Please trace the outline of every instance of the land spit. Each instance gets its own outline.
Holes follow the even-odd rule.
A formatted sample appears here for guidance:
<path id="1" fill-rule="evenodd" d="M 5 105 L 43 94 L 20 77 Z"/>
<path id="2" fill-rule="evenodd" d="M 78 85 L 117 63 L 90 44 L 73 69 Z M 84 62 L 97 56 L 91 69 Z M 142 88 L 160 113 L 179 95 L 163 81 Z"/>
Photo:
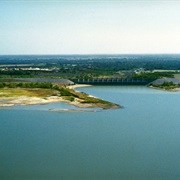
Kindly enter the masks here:
<path id="1" fill-rule="evenodd" d="M 64 95 L 59 92 L 58 90 L 54 90 L 38 88 L 30 89 L 32 88 L 4 88 L 0 89 L 0 107 L 4 107 L 18 105 L 16 104 L 24 105 L 45 104 L 55 102 L 66 102 L 77 107 L 84 108 L 88 108 L 97 107 L 105 109 L 116 108 L 120 108 L 121 106 L 95 97 L 82 92 L 81 92 L 74 90 L 74 88 L 87 86 L 89 85 L 73 85 L 69 86 L 64 86 L 63 89 L 68 95 Z M 58 86 L 58 83 L 54 85 Z M 58 87 L 61 88 L 61 86 Z"/>

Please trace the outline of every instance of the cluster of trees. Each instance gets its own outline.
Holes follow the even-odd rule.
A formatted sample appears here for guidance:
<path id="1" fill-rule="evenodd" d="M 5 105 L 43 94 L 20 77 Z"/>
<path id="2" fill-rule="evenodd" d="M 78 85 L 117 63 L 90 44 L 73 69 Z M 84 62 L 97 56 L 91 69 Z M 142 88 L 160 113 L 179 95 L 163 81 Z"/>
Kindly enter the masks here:
<path id="1" fill-rule="evenodd" d="M 162 84 L 150 84 L 153 86 L 157 88 L 165 89 L 166 90 L 170 90 L 175 88 L 179 88 L 180 86 L 180 84 L 175 84 L 171 81 L 169 82 L 164 81 Z"/>
<path id="2" fill-rule="evenodd" d="M 136 69 L 143 68 L 147 70 L 162 69 L 166 69 L 179 70 L 180 68 L 180 61 L 178 60 L 174 60 L 170 59 L 162 60 L 161 58 L 156 60 L 149 58 L 144 57 L 144 59 L 136 59 L 132 58 L 126 59 L 127 58 L 121 59 L 103 59 L 81 60 L 71 60 L 67 61 L 65 60 L 56 62 L 56 66 L 60 69 L 58 73 L 55 75 L 59 75 L 60 77 L 69 78 L 93 78 L 103 76 L 108 76 L 112 77 L 114 76 L 118 76 L 117 72 L 122 71 L 126 72 L 130 72 L 131 70 L 131 74 L 125 74 L 126 78 L 130 78 L 134 76 L 133 71 Z M 173 77 L 173 73 L 167 72 L 158 72 L 156 73 L 152 73 L 142 74 L 140 78 L 142 77 L 145 78 L 152 78 L 169 77 Z M 119 77 L 121 78 L 121 76 L 119 73 Z"/>
<path id="3" fill-rule="evenodd" d="M 175 86 L 175 85 L 172 81 L 170 82 L 162 82 L 164 83 L 160 86 Z"/>
<path id="4" fill-rule="evenodd" d="M 18 75 L 16 76 L 23 75 L 29 75 L 33 74 L 33 72 L 27 71 L 18 70 L 14 70 L 4 71 L 0 70 L 0 75 L 7 75 L 14 76 Z"/>
<path id="5" fill-rule="evenodd" d="M 78 56 L 72 55 L 70 56 L 6 56 L 0 57 L 0 64 L 11 64 L 15 63 L 15 65 L 20 64 L 32 64 L 37 67 L 41 66 L 41 68 L 49 68 L 56 67 L 60 70 L 53 72 L 37 71 L 24 71 L 20 70 L 18 71 L 14 70 L 8 71 L 0 71 L 0 76 L 23 77 L 30 77 L 45 76 L 54 77 L 71 78 L 69 79 L 76 78 L 93 78 L 103 76 L 118 76 L 117 72 L 121 71 L 125 71 L 127 72 L 131 71 L 131 75 L 133 76 L 133 70 L 143 68 L 147 70 L 161 69 L 165 69 L 180 70 L 180 56 L 166 55 L 123 55 L 106 55 L 92 56 L 88 55 L 84 56 Z M 141 77 L 150 78 L 169 77 L 173 76 L 169 73 L 163 74 L 153 73 L 143 74 L 142 73 Z M 126 78 L 131 78 L 129 74 L 125 74 Z"/>
<path id="6" fill-rule="evenodd" d="M 53 87 L 52 83 L 46 82 L 19 82 L 17 83 L 13 82 L 7 83 L 9 82 L 0 82 L 0 88 L 6 88 L 4 87 L 11 88 L 45 88 L 49 89 L 53 88 Z"/>
<path id="7" fill-rule="evenodd" d="M 54 87 L 53 85 L 51 89 L 53 89 L 59 91 L 62 96 L 76 96 L 76 95 L 70 92 L 69 89 L 62 87 L 60 87 L 56 85 L 54 85 Z"/>
<path id="8" fill-rule="evenodd" d="M 0 70 L 0 78 L 10 78 L 8 77 L 17 78 L 22 78 L 27 77 L 25 78 L 35 77 L 39 75 L 40 74 L 36 71 L 21 70 L 8 70 L 4 71 Z"/>
<path id="9" fill-rule="evenodd" d="M 174 77 L 174 73 L 172 72 L 156 72 L 152 73 L 145 73 L 135 74 L 131 77 L 136 78 L 147 78 L 154 79 L 166 77 L 173 78 Z"/>

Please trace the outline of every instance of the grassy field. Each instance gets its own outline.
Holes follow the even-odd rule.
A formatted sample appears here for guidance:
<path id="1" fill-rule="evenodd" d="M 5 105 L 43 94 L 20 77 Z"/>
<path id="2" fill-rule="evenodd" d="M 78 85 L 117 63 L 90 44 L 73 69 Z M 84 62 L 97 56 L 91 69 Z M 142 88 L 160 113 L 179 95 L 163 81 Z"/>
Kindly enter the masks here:
<path id="1" fill-rule="evenodd" d="M 16 88 L 15 89 L 9 88 L 2 88 L 4 89 L 0 89 L 0 97 L 8 97 L 21 96 L 36 97 L 46 97 L 54 95 L 57 95 L 58 93 L 58 91 L 56 91 L 49 89 L 32 89 Z"/>
<path id="2" fill-rule="evenodd" d="M 153 73 L 156 72 L 177 72 L 177 70 L 172 70 L 160 69 L 156 69 L 152 71 Z"/>
<path id="3" fill-rule="evenodd" d="M 174 74 L 175 79 L 176 78 L 180 78 L 180 73 L 178 74 Z"/>

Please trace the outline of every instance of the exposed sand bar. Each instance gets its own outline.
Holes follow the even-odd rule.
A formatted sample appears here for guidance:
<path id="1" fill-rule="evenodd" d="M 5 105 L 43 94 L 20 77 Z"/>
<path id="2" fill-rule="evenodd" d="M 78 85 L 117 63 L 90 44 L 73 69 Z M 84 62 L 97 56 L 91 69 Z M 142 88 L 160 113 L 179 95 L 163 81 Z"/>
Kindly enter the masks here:
<path id="1" fill-rule="evenodd" d="M 37 88 L 5 88 L 1 90 L 0 101 L 0 105 L 1 107 L 12 106 L 18 104 L 23 105 L 44 104 L 46 104 L 56 102 L 66 102 L 69 104 L 82 108 L 97 107 L 105 109 L 115 108 L 119 108 L 122 107 L 118 105 L 92 96 L 82 92 L 78 92 L 77 90 L 74 90 L 74 88 L 91 86 L 89 85 L 82 85 L 76 84 L 78 85 L 74 85 L 63 87 L 61 87 L 57 90 Z"/>
<path id="2" fill-rule="evenodd" d="M 72 102 L 66 100 L 61 97 L 56 96 L 52 96 L 44 98 L 38 97 L 19 96 L 17 97 L 7 97 L 1 98 L 0 105 L 0 107 L 4 107 L 13 106 L 17 104 L 24 105 L 29 105 L 42 104 L 46 104 L 56 102 L 67 102 L 69 104 L 74 105 L 74 106 L 83 108 L 96 107 L 96 105 L 92 104 L 83 104 L 79 102 L 77 101 L 79 100 L 76 100 Z"/>
<path id="3" fill-rule="evenodd" d="M 98 112 L 95 110 L 83 110 L 79 109 L 81 110 L 75 109 L 49 109 L 49 111 L 56 112 Z"/>
<path id="4" fill-rule="evenodd" d="M 66 101 L 63 98 L 55 96 L 45 97 L 47 98 L 35 97 L 22 96 L 19 96 L 15 97 L 4 97 L 2 98 L 1 96 L 0 107 L 12 106 L 17 104 L 26 105 L 45 104 L 46 104 L 54 102 L 61 102 Z"/>
<path id="5" fill-rule="evenodd" d="M 92 86 L 93 85 L 83 84 L 74 84 L 76 85 L 71 85 L 67 87 L 70 89 L 72 89 L 84 87 Z"/>
<path id="6" fill-rule="evenodd" d="M 155 89 L 160 90 L 172 92 L 176 92 L 180 91 L 180 88 L 179 87 L 171 88 L 173 89 L 168 89 L 160 87 L 156 87 L 156 86 L 151 85 L 147 87 Z"/>

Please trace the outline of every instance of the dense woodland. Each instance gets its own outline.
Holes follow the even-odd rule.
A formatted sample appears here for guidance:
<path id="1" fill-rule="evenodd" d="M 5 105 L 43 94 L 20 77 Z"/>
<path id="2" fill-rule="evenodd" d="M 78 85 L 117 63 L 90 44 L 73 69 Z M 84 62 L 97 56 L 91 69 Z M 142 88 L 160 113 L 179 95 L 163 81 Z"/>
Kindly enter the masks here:
<path id="1" fill-rule="evenodd" d="M 122 78 L 152 78 L 169 77 L 173 77 L 175 73 L 179 73 L 178 70 L 180 70 L 180 55 L 77 55 L 57 56 L 59 55 L 51 56 L 35 56 L 0 56 L 0 78 L 11 77 L 57 77 L 70 79 L 77 78 L 105 78 L 109 77 Z M 29 68 L 29 67 L 36 68 L 46 68 L 50 71 L 40 70 L 23 70 L 24 67 Z M 162 72 L 152 72 L 156 69 L 161 70 L 167 70 Z M 168 70 L 175 70 L 173 72 L 169 72 Z M 135 71 L 142 69 L 138 73 Z"/>

